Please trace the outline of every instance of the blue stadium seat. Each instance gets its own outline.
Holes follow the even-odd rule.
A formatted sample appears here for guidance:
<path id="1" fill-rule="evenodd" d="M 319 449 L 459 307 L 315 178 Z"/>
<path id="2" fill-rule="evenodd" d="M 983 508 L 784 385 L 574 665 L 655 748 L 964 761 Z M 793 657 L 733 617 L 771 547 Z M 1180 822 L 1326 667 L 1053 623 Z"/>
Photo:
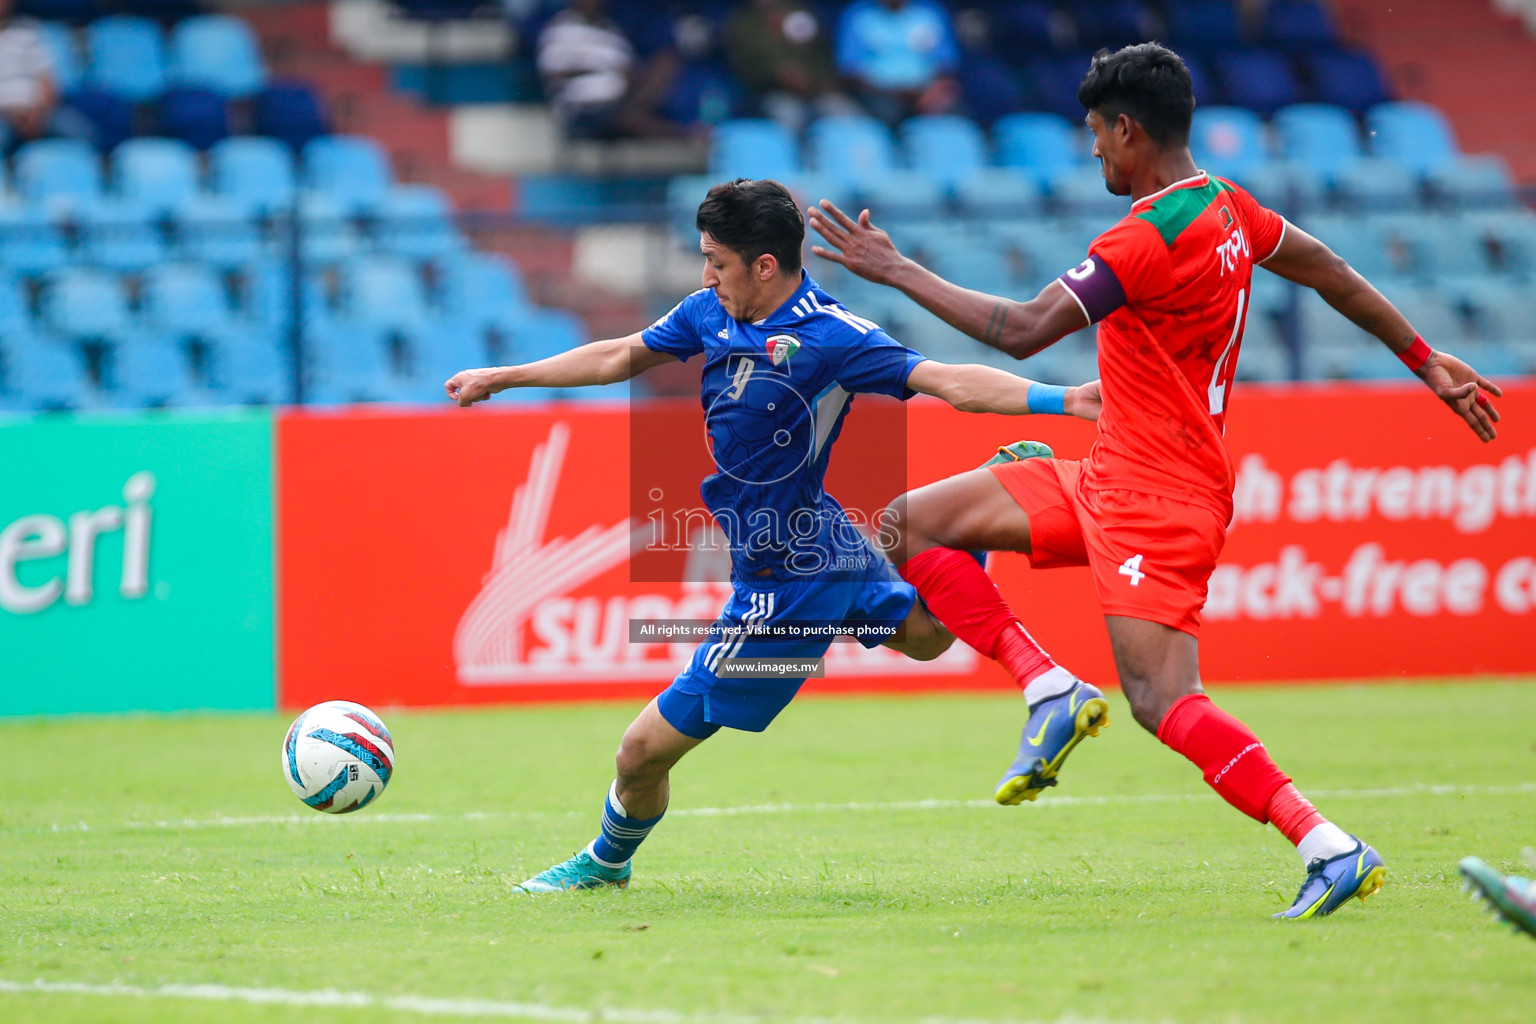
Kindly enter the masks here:
<path id="1" fill-rule="evenodd" d="M 1264 124 L 1253 112 L 1238 107 L 1200 106 L 1195 110 L 1190 141 L 1197 165 L 1217 175 L 1239 178 L 1268 157 Z"/>
<path id="2" fill-rule="evenodd" d="M 854 187 L 841 181 L 821 174 L 805 173 L 784 181 L 799 206 L 805 208 L 818 203 L 823 199 L 829 200 L 840 208 L 846 211 L 856 204 Z M 689 236 L 697 235 L 693 229 L 694 215 L 691 210 L 688 215 Z"/>
<path id="3" fill-rule="evenodd" d="M 944 196 L 938 183 L 923 173 L 897 170 L 869 177 L 860 181 L 855 188 L 861 203 L 871 209 L 872 218 L 879 222 L 892 222 L 904 220 L 921 220 L 936 216 L 943 210 Z"/>
<path id="4" fill-rule="evenodd" d="M 1493 279 L 1463 279 L 1442 285 L 1441 290 L 1452 302 L 1464 307 L 1471 316 L 1473 335 L 1483 340 L 1509 345 L 1532 341 L 1531 325 L 1536 322 L 1536 290 L 1525 284 Z M 1483 362 L 1468 360 L 1484 374 L 1498 372 L 1484 367 Z M 1532 368 L 1521 366 L 1512 372 L 1530 372 Z M 1455 354 L 1468 358 L 1460 348 L 1455 348 Z"/>
<path id="5" fill-rule="evenodd" d="M 46 208 L 40 205 L 0 203 L 0 265 L 26 275 L 37 275 L 66 265 L 70 259 L 62 229 Z"/>
<path id="6" fill-rule="evenodd" d="M 281 338 L 270 330 L 254 330 L 243 326 L 236 330 L 211 335 L 211 364 L 208 370 L 210 387 L 222 400 L 240 403 L 268 404 L 289 401 L 292 396 L 289 359 Z"/>
<path id="7" fill-rule="evenodd" d="M 1225 105 L 1225 94 L 1214 76 L 1208 69 L 1205 59 L 1197 54 L 1181 54 L 1191 78 L 1192 91 L 1198 104 L 1213 105 Z"/>
<path id="8" fill-rule="evenodd" d="M 1490 260 L 1498 274 L 1536 277 L 1536 216 L 1522 208 L 1496 212 L 1480 212 L 1467 215 L 1463 218 L 1477 234 L 1490 248 Z"/>
<path id="9" fill-rule="evenodd" d="M 993 133 L 998 165 L 1026 169 L 1033 174 L 1038 182 L 1047 183 L 1062 174 L 1083 166 L 1090 149 L 1090 142 L 1085 133 L 1063 117 L 1048 113 L 1018 113 L 1001 118 L 994 126 Z"/>
<path id="10" fill-rule="evenodd" d="M 305 334 L 307 400 L 315 404 L 390 401 L 399 400 L 400 390 L 393 376 L 390 354 L 391 337 L 387 331 L 373 326 L 342 321 L 332 322 L 321 321 L 309 324 Z"/>
<path id="11" fill-rule="evenodd" d="M 60 92 L 67 93 L 80 86 L 84 78 L 84 71 L 77 37 L 70 27 L 55 21 L 39 21 L 36 26 L 51 57 L 55 80 Z"/>
<path id="12" fill-rule="evenodd" d="M 111 168 L 115 190 L 120 197 L 142 203 L 159 215 L 199 191 L 200 172 L 196 152 L 187 143 L 172 139 L 147 137 L 128 140 L 118 147 L 111 156 Z"/>
<path id="13" fill-rule="evenodd" d="M 249 208 L 220 196 L 200 193 L 186 199 L 172 211 L 171 219 L 175 232 L 177 248 L 183 258 L 229 268 L 236 267 L 262 258 L 268 248 L 259 222 L 254 219 Z"/>
<path id="14" fill-rule="evenodd" d="M 1454 161 L 1460 154 L 1449 122 L 1439 110 L 1426 104 L 1404 101 L 1377 105 L 1367 113 L 1367 124 L 1371 133 L 1373 155 L 1395 161 L 1417 173 L 1423 174 Z"/>
<path id="15" fill-rule="evenodd" d="M 809 126 L 806 137 L 811 166 L 819 173 L 850 186 L 857 186 L 865 180 L 894 170 L 893 144 L 889 130 L 876 119 L 860 116 L 821 117 Z"/>
<path id="16" fill-rule="evenodd" d="M 1012 282 L 1004 255 L 1001 249 L 982 240 L 966 240 L 953 243 L 933 246 L 929 253 L 929 263 L 934 271 L 949 280 L 963 283 L 965 287 L 991 294 L 1022 298 L 1026 296 L 1011 296 Z"/>
<path id="17" fill-rule="evenodd" d="M 209 90 L 190 88 L 173 88 L 163 96 L 159 106 L 158 122 L 160 134 L 181 140 L 199 150 L 206 150 L 229 135 L 229 122 L 228 109 L 223 98 Z"/>
<path id="18" fill-rule="evenodd" d="M 265 72 L 258 43 L 247 23 L 235 17 L 212 15 L 188 18 L 176 25 L 171 38 L 170 78 L 177 85 L 208 89 L 225 97 L 244 98 L 257 92 L 265 82 Z"/>
<path id="19" fill-rule="evenodd" d="M 106 394 L 115 406 L 130 408 L 209 404 L 209 396 L 203 394 L 193 378 L 186 352 L 175 342 L 149 333 L 133 331 L 114 337 L 110 360 L 110 387 Z"/>
<path id="20" fill-rule="evenodd" d="M 165 61 L 160 28 L 151 20 L 131 16 L 110 16 L 91 23 L 85 30 L 89 81 L 98 88 L 115 93 L 132 102 L 146 102 L 160 95 L 166 87 Z"/>
<path id="21" fill-rule="evenodd" d="M 98 270 L 80 267 L 68 267 L 48 274 L 44 280 L 40 312 L 43 323 L 53 330 L 69 338 L 95 337 L 106 336 L 126 331 L 132 326 L 126 291 L 119 277 Z"/>
<path id="22" fill-rule="evenodd" d="M 502 353 L 503 357 L 522 362 L 545 358 L 584 344 L 588 339 L 586 329 L 578 317 L 564 310 L 527 307 L 495 325 L 503 334 L 508 350 Z"/>
<path id="23" fill-rule="evenodd" d="M 217 143 L 209 152 L 210 181 L 215 191 L 249 209 L 270 213 L 289 207 L 293 202 L 295 191 L 294 165 L 291 153 L 280 143 L 272 139 L 249 137 L 235 137 Z"/>
<path id="24" fill-rule="evenodd" d="M 987 164 L 986 142 L 981 130 L 967 117 L 949 116 L 919 116 L 910 118 L 901 125 L 900 134 L 906 157 L 907 166 L 924 174 L 947 190 L 953 190 L 959 182 Z"/>
<path id="25" fill-rule="evenodd" d="M 341 264 L 340 287 L 340 303 L 343 316 L 352 321 L 382 327 L 405 328 L 419 327 L 430 319 L 421 276 L 412 264 L 403 259 L 386 256 L 365 256 Z"/>
<path id="26" fill-rule="evenodd" d="M 296 153 L 311 141 L 325 134 L 328 129 L 324 113 L 314 88 L 304 81 L 273 82 L 260 92 L 255 99 L 253 113 L 255 130 L 260 134 L 280 140 Z"/>
<path id="27" fill-rule="evenodd" d="M 1358 128 L 1352 116 L 1341 107 L 1321 104 L 1299 104 L 1282 109 L 1276 115 L 1273 122 L 1279 139 L 1281 155 L 1293 162 L 1307 166 L 1327 179 L 1363 155 Z"/>
<path id="28" fill-rule="evenodd" d="M 314 264 L 331 264 L 350 257 L 360 250 L 361 244 L 352 209 L 338 197 L 324 193 L 306 193 L 299 198 L 298 207 L 304 260 Z"/>
<path id="29" fill-rule="evenodd" d="M 1076 21 L 1078 46 L 1094 49 L 1102 47 L 1114 49 L 1148 40 L 1150 27 L 1146 7 L 1136 0 L 1079 0 L 1071 5 Z"/>
<path id="30" fill-rule="evenodd" d="M 1018 73 L 1004 60 L 992 53 L 968 53 L 957 71 L 965 109 L 978 123 L 989 126 L 1002 116 L 1019 111 L 1026 106 L 1027 97 Z"/>
<path id="31" fill-rule="evenodd" d="M 1267 115 L 1302 99 L 1302 93 L 1289 58 L 1281 52 L 1266 50 L 1231 50 L 1216 55 L 1213 60 L 1229 103 Z"/>
<path id="32" fill-rule="evenodd" d="M 783 180 L 800 172 L 800 162 L 795 141 L 786 129 L 776 122 L 765 119 L 728 120 L 715 126 L 710 157 L 710 173 L 716 181 L 729 180 L 741 177 Z"/>
<path id="33" fill-rule="evenodd" d="M 1370 280 L 1377 281 L 1388 278 L 1410 276 L 1414 271 L 1412 251 L 1406 248 L 1390 249 L 1385 245 L 1380 232 L 1371 229 L 1365 219 L 1357 215 L 1321 214 L 1306 218 L 1300 226 L 1328 246 Z"/>
<path id="34" fill-rule="evenodd" d="M 1033 176 L 1017 168 L 1005 167 L 982 167 L 958 181 L 955 186 L 955 197 L 961 209 L 982 220 L 1000 217 L 1018 217 L 1038 213 L 1042 203 L 1042 193 Z"/>
<path id="35" fill-rule="evenodd" d="M 1459 280 L 1487 281 L 1494 272 L 1486 241 L 1478 235 L 1474 223 L 1461 214 L 1414 214 L 1402 213 L 1379 218 L 1383 232 L 1392 232 L 1413 250 L 1416 267 L 1422 277 L 1440 286 Z"/>
<path id="36" fill-rule="evenodd" d="M 709 175 L 677 175 L 668 180 L 666 198 L 669 227 L 681 237 L 693 240 L 697 239 L 696 216 L 698 207 L 705 197 L 708 189 L 719 180 Z"/>
<path id="37" fill-rule="evenodd" d="M 511 313 L 527 305 L 527 295 L 521 274 L 516 265 L 498 256 L 472 251 L 466 251 L 448 255 L 436 262 L 440 303 L 450 316 L 467 319 L 479 325 L 484 318 Z"/>
<path id="38" fill-rule="evenodd" d="M 993 6 L 991 13 L 994 45 L 999 53 L 1030 56 L 1054 49 L 1064 29 L 1056 5 L 1048 0 L 1022 0 Z"/>
<path id="39" fill-rule="evenodd" d="M 1243 45 L 1245 35 L 1238 15 L 1231 0 L 1169 0 L 1163 7 L 1170 45 L 1180 53 L 1214 54 Z"/>
<path id="40" fill-rule="evenodd" d="M 1365 51 L 1325 49 L 1308 54 L 1303 58 L 1315 97 L 1319 102 L 1336 104 L 1356 113 L 1362 113 L 1372 106 L 1392 100 L 1392 94 L 1374 57 Z"/>
<path id="41" fill-rule="evenodd" d="M 1085 167 L 1056 179 L 1052 186 L 1052 198 L 1063 211 L 1069 214 L 1082 217 L 1119 218 L 1129 212 L 1130 202 L 1128 197 L 1111 195 L 1106 189 L 1104 179 L 1099 167 Z"/>
<path id="42" fill-rule="evenodd" d="M 0 267 L 0 337 L 8 332 L 20 330 L 29 326 L 31 319 L 27 297 L 23 285 L 15 275 Z"/>
<path id="43" fill-rule="evenodd" d="M 1079 122 L 1084 112 L 1078 99 L 1078 88 L 1091 60 L 1091 52 L 1075 52 L 1049 57 L 1044 57 L 1031 61 L 1022 71 L 1032 93 L 1029 105 Z"/>
<path id="44" fill-rule="evenodd" d="M 157 222 L 157 211 L 147 203 L 130 199 L 100 198 L 80 205 L 74 213 L 78 232 L 78 252 L 85 261 L 99 266 L 127 272 L 140 271 L 166 258 L 165 242 Z"/>
<path id="45" fill-rule="evenodd" d="M 1326 203 L 1327 191 L 1323 178 L 1309 165 L 1297 161 L 1271 160 L 1252 166 L 1234 179 L 1264 205 L 1293 218 L 1308 211 L 1321 209 Z"/>
<path id="46" fill-rule="evenodd" d="M 33 202 L 63 199 L 73 201 L 88 200 L 101 194 L 101 168 L 96 154 L 89 144 L 77 139 L 43 139 L 23 144 L 16 153 L 13 162 L 17 189 L 23 198 Z"/>
<path id="47" fill-rule="evenodd" d="M 380 250 L 417 259 L 431 259 L 465 247 L 465 241 L 452 220 L 452 211 L 447 198 L 441 190 L 429 185 L 412 184 L 397 186 L 371 208 L 374 241 Z"/>
<path id="48" fill-rule="evenodd" d="M 135 107 L 127 100 L 117 94 L 93 87 L 79 87 L 64 97 L 64 105 L 89 127 L 90 140 L 97 150 L 108 152 L 133 135 L 135 128 Z"/>
<path id="49" fill-rule="evenodd" d="M 27 327 L 0 332 L 0 376 L 5 394 L 14 400 L 6 404 L 19 408 L 44 409 L 67 409 L 95 406 L 95 386 L 90 380 L 80 354 L 68 343 Z"/>
<path id="50" fill-rule="evenodd" d="M 1463 157 L 1430 170 L 1426 175 L 1426 181 L 1440 205 L 1452 209 L 1506 208 L 1513 209 L 1517 204 L 1514 180 L 1507 164 L 1502 157 L 1495 154 L 1482 154 Z"/>
<path id="51" fill-rule="evenodd" d="M 294 309 L 292 264 L 283 260 L 263 259 L 242 268 L 233 276 L 237 295 L 237 306 L 245 320 L 261 330 L 285 331 L 292 325 Z M 315 273 L 306 273 L 300 288 L 305 324 L 328 322 L 332 317 Z"/>
<path id="52" fill-rule="evenodd" d="M 1367 157 L 1350 163 L 1336 173 L 1333 182 L 1336 200 L 1342 209 L 1358 211 L 1392 211 L 1417 206 L 1419 198 L 1418 181 L 1410 170 L 1401 164 L 1391 160 Z"/>
<path id="53" fill-rule="evenodd" d="M 1313 0 L 1272 0 L 1263 11 L 1262 34 L 1265 43 L 1293 53 L 1302 53 L 1332 47 L 1338 41 L 1338 34 L 1327 11 Z"/>
<path id="54" fill-rule="evenodd" d="M 144 274 L 141 296 L 141 310 L 148 323 L 160 330 L 173 335 L 207 335 L 230 329 L 233 317 L 225 290 L 216 273 L 209 267 L 186 263 L 167 263 L 151 268 Z"/>
<path id="55" fill-rule="evenodd" d="M 370 137 L 337 135 L 319 137 L 306 144 L 303 149 L 304 181 L 309 188 L 330 195 L 350 209 L 356 209 L 379 201 L 388 193 L 393 181 L 389 158 L 381 145 Z"/>
<path id="56" fill-rule="evenodd" d="M 474 322 L 451 319 L 439 319 L 430 324 L 416 336 L 414 350 L 414 376 L 425 386 L 421 389 L 422 397 L 441 402 L 444 397 L 443 381 L 464 368 L 492 365 L 493 355 L 489 350 L 484 331 Z"/>

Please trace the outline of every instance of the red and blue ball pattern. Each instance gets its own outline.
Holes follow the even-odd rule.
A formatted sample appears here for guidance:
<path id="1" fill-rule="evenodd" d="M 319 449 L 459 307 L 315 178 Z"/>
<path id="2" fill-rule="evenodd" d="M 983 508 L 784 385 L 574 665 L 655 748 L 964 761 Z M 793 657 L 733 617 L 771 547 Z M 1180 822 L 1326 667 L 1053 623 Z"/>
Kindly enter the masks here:
<path id="1" fill-rule="evenodd" d="M 283 771 L 292 791 L 309 807 L 329 813 L 347 813 L 368 805 L 382 792 L 392 776 L 395 756 L 392 737 L 380 718 L 365 706 L 346 701 L 329 701 L 307 709 L 293 722 L 285 737 L 282 750 Z"/>

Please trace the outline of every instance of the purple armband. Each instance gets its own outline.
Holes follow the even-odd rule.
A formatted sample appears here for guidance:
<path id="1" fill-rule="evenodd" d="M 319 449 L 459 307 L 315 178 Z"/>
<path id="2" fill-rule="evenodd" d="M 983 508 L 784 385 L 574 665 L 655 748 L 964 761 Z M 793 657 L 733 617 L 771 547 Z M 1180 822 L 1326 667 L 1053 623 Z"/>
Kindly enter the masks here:
<path id="1" fill-rule="evenodd" d="M 1126 304 L 1123 288 L 1114 273 L 1097 253 L 1091 255 L 1082 263 L 1057 278 L 1076 299 L 1091 323 L 1098 322 Z"/>

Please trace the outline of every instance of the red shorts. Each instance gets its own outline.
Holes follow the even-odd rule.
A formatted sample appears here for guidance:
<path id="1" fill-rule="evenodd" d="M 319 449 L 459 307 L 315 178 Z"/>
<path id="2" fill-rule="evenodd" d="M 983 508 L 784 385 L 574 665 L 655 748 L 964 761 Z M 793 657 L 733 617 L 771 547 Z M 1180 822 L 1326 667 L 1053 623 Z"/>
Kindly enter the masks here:
<path id="1" fill-rule="evenodd" d="M 1040 568 L 1090 566 L 1103 613 L 1151 620 L 1197 636 L 1209 578 L 1225 540 L 1226 526 L 1215 513 L 1199 506 L 1140 492 L 1113 489 L 1086 491 L 1079 488 L 1084 462 L 1049 459 L 1029 459 L 992 466 L 992 472 L 1029 516 L 1033 567 Z"/>

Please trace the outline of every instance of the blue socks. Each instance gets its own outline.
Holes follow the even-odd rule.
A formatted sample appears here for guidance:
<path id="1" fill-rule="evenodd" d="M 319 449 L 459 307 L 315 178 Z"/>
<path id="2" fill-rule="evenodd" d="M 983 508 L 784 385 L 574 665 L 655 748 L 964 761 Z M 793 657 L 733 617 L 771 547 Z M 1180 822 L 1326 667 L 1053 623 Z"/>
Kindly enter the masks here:
<path id="1" fill-rule="evenodd" d="M 606 867 L 621 867 L 632 859 L 635 852 L 654 826 L 661 820 L 665 812 L 650 819 L 639 819 L 628 817 L 625 809 L 618 799 L 615 782 L 611 787 L 605 802 L 601 823 L 601 835 L 590 844 L 589 851 L 593 858 Z"/>

